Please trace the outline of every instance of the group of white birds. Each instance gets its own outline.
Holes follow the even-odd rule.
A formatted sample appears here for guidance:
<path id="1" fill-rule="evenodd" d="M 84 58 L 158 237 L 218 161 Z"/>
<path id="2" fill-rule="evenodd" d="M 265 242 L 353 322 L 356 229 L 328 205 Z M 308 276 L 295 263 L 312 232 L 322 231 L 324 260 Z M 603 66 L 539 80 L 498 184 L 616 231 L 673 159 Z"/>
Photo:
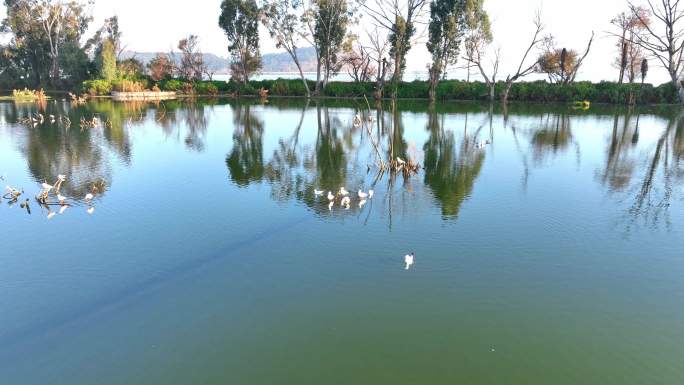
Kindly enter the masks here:
<path id="1" fill-rule="evenodd" d="M 47 219 L 52 219 L 57 213 L 50 209 L 50 205 L 55 203 L 49 203 L 49 197 L 52 192 L 55 197 L 60 208 L 57 212 L 62 215 L 71 205 L 67 202 L 67 198 L 61 194 L 60 190 L 62 183 L 66 181 L 66 175 L 60 174 L 54 184 L 49 184 L 45 181 L 40 185 L 42 190 L 41 191 L 36 198 L 40 204 L 48 209 Z M 15 200 L 24 192 L 10 186 L 6 186 L 6 191 L 5 198 Z M 91 204 L 95 196 L 91 193 L 87 193 L 84 197 L 84 201 L 88 206 L 87 213 L 92 215 L 96 208 Z M 20 205 L 24 208 L 28 208 L 28 199 Z"/>
<path id="2" fill-rule="evenodd" d="M 351 201 L 350 192 L 345 189 L 345 187 L 341 187 L 337 193 L 333 195 L 332 191 L 328 191 L 327 198 L 329 201 L 328 209 L 331 211 L 333 208 L 337 199 L 340 198 L 340 206 L 348 210 L 351 206 Z M 374 192 L 372 189 L 367 192 L 363 192 L 360 188 L 357 193 L 358 199 L 359 208 L 361 208 L 366 204 L 368 200 L 373 198 Z M 318 197 L 324 195 L 325 191 L 323 190 L 314 189 L 314 195 Z"/>

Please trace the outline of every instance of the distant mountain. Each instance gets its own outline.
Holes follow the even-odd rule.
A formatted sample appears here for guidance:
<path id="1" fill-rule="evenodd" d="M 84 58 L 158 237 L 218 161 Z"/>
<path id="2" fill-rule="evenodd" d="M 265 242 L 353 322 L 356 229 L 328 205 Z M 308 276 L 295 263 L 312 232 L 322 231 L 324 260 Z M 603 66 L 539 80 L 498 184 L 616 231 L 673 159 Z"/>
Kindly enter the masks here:
<path id="1" fill-rule="evenodd" d="M 278 53 L 270 53 L 262 55 L 262 61 L 263 65 L 262 72 L 297 72 L 296 66 L 288 53 L 284 52 Z M 210 70 L 217 74 L 230 74 L 230 59 L 207 53 L 204 56 L 204 60 Z M 316 72 L 316 66 L 315 51 L 313 47 L 297 49 L 297 54 L 304 72 Z M 158 53 L 152 52 L 143 52 L 125 51 L 122 55 L 122 59 L 135 58 L 145 64 L 149 63 Z M 177 51 L 172 54 L 177 63 L 180 59 L 180 55 Z"/>

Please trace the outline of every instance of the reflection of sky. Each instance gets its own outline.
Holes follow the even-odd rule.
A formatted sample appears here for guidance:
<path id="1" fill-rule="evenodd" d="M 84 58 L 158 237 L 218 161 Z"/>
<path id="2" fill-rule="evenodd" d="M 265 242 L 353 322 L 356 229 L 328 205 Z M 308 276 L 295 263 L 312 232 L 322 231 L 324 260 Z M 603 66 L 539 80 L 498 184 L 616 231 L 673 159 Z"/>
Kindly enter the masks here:
<path id="1" fill-rule="evenodd" d="M 513 368 L 541 360 L 564 367 L 601 354 L 607 367 L 624 362 L 607 351 L 626 351 L 656 369 L 677 365 L 682 352 L 676 338 L 662 341 L 642 338 L 637 342 L 645 353 L 636 356 L 621 333 L 597 336 L 594 331 L 618 324 L 631 339 L 658 333 L 673 337 L 684 319 L 679 309 L 682 265 L 680 242 L 682 230 L 681 200 L 672 200 L 670 228 L 637 228 L 625 235 L 622 219 L 632 192 L 611 196 L 595 176 L 605 166 L 613 120 L 611 115 L 570 116 L 571 144 L 534 163 L 532 139 L 541 117 L 512 115 L 506 128 L 500 115 L 493 116 L 494 143 L 487 147 L 483 167 L 456 218 L 443 219 L 441 206 L 420 174 L 405 181 L 398 176 L 390 195 L 386 177 L 377 184 L 375 198 L 361 211 L 327 213 L 327 202 L 321 201 L 323 216 L 296 198 L 275 202 L 268 181 L 239 188 L 231 182 L 225 161 L 234 144 L 234 105 L 204 106 L 208 115 L 203 152 L 190 149 L 183 143 L 188 126 L 180 119 L 177 136 L 166 134 L 152 118 L 126 129 L 132 148 L 130 164 L 121 161 L 113 151 L 105 152 L 112 165 L 112 181 L 105 196 L 97 200 L 95 214 L 88 217 L 82 204 L 49 221 L 35 203 L 30 217 L 16 207 L 0 206 L 0 225 L 12 231 L 4 238 L 0 260 L 0 370 L 16 383 L 39 383 L 44 372 L 80 385 L 105 372 L 110 378 L 158 376 L 167 384 L 200 382 L 195 373 L 230 373 L 225 380 L 260 377 L 263 383 L 291 373 L 276 363 L 286 358 L 300 369 L 312 352 L 320 353 L 321 367 L 335 369 L 329 356 L 352 364 L 364 340 L 371 338 L 369 362 L 392 366 L 396 345 L 425 346 L 432 364 L 452 365 L 451 356 L 470 357 L 482 365 L 488 361 L 471 353 L 494 344 L 515 353 L 509 360 Z M 299 122 L 302 108 L 283 109 L 253 105 L 249 111 L 264 122 L 263 163 L 268 163 L 281 138 L 289 140 Z M 20 149 L 22 127 L 0 127 L 0 171 L 32 198 L 35 188 Z M 662 118 L 641 117 L 640 142 L 632 152 L 639 162 L 632 184 L 637 186 L 666 122 Z M 403 137 L 421 152 L 428 138 L 427 113 L 402 113 Z M 312 103 L 304 119 L 298 148 L 314 148 L 318 128 L 316 110 Z M 455 135 L 455 151 L 460 151 L 465 115 L 450 113 L 443 116 L 445 130 Z M 352 147 L 360 153 L 346 159 L 363 165 L 371 158 L 367 138 L 355 134 Z M 468 113 L 469 133 L 484 123 L 478 139 L 490 137 L 487 113 Z M 346 122 L 336 132 L 341 139 L 355 114 L 351 109 L 330 107 L 330 117 Z M 349 164 L 348 180 L 369 182 L 374 176 Z M 416 262 L 408 275 L 403 275 L 403 255 L 415 250 Z M 238 365 L 247 358 L 274 369 L 258 374 L 251 365 Z M 164 363 L 175 368 L 193 368 L 164 378 Z M 557 343 L 544 349 L 534 346 L 540 335 Z M 78 363 L 98 351 L 109 352 L 83 367 Z M 458 371 L 480 379 L 481 372 L 465 367 Z M 507 371 L 499 368 L 499 377 L 480 383 L 500 383 Z M 599 339 L 594 353 L 581 349 Z M 439 345 L 450 354 L 440 355 L 430 347 Z M 308 347 L 289 356 L 287 348 Z M 42 370 L 34 373 L 35 361 L 43 363 Z M 523 184 L 525 161 L 530 173 Z M 338 353 L 324 350 L 328 346 L 339 347 Z M 569 357 L 560 365 L 553 357 Z"/>

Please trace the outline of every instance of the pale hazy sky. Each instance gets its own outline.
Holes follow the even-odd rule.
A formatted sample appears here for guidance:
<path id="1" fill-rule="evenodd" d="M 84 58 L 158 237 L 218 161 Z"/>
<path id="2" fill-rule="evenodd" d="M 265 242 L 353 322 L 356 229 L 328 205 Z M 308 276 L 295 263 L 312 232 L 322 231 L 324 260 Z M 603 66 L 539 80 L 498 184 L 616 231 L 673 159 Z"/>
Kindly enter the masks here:
<path id="1" fill-rule="evenodd" d="M 546 31 L 556 36 L 559 45 L 582 51 L 592 31 L 596 31 L 596 39 L 592 50 L 578 76 L 579 80 L 615 80 L 617 72 L 611 64 L 616 53 L 615 40 L 606 33 L 610 30 L 610 19 L 626 8 L 626 0 L 485 0 L 485 8 L 492 19 L 495 45 L 502 48 L 502 64 L 500 74 L 504 76 L 509 71 L 513 71 L 522 52 L 530 40 L 533 27 L 531 21 L 537 8 L 541 8 Z M 129 50 L 144 51 L 168 51 L 184 35 L 195 34 L 200 37 L 203 51 L 227 57 L 227 41 L 217 24 L 221 0 L 96 0 L 92 12 L 95 18 L 94 26 L 99 26 L 104 18 L 118 14 L 124 42 Z M 408 70 L 424 70 L 429 56 L 423 45 L 418 43 L 408 54 Z M 652 60 L 648 81 L 657 83 L 667 81 L 667 73 Z M 264 31 L 262 31 L 262 53 L 276 52 L 277 50 Z M 371 19 L 365 16 L 360 25 L 355 28 L 360 31 L 367 27 Z M 465 74 L 461 71 L 453 74 L 458 77 Z M 4 16 L 5 10 L 3 6 L 0 15 Z"/>

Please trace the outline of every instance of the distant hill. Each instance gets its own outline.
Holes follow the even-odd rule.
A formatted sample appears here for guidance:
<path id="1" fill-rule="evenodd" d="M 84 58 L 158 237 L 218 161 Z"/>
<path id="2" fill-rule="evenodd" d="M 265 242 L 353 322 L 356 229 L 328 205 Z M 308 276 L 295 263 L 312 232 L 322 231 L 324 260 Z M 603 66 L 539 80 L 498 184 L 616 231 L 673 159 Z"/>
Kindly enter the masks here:
<path id="1" fill-rule="evenodd" d="M 297 69 L 289 54 L 285 52 L 271 53 L 262 55 L 262 59 L 263 67 L 262 72 L 295 72 Z M 203 57 L 210 70 L 217 74 L 230 74 L 230 59 L 207 53 Z M 298 48 L 297 53 L 304 72 L 312 72 L 316 71 L 316 65 L 315 52 L 314 47 Z M 125 51 L 122 55 L 123 59 L 134 57 L 145 65 L 153 59 L 157 54 L 156 52 L 143 52 Z M 180 54 L 176 52 L 172 53 L 177 63 L 180 59 Z"/>

